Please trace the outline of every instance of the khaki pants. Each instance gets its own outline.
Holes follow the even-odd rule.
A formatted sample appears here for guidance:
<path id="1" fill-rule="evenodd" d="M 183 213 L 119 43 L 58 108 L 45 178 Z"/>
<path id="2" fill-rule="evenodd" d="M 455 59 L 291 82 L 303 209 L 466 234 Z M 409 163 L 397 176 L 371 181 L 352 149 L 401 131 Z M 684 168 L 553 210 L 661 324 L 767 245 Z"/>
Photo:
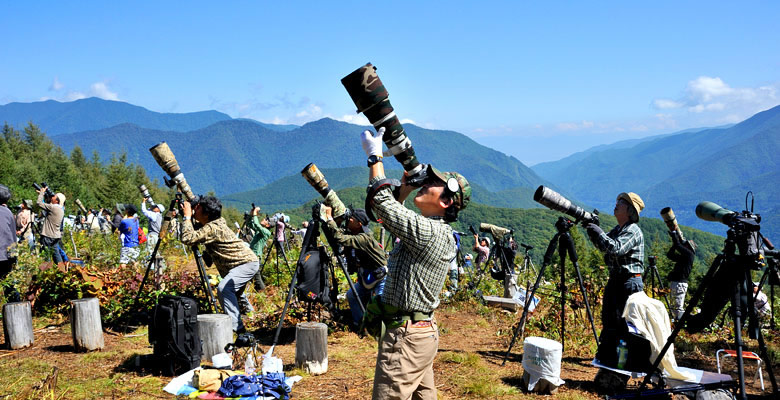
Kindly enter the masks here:
<path id="1" fill-rule="evenodd" d="M 378 400 L 437 399 L 437 391 L 434 383 L 433 362 L 438 350 L 438 327 L 434 320 L 431 326 L 421 327 L 415 327 L 410 320 L 400 327 L 387 330 L 380 343 L 376 365 L 372 400 Z"/>

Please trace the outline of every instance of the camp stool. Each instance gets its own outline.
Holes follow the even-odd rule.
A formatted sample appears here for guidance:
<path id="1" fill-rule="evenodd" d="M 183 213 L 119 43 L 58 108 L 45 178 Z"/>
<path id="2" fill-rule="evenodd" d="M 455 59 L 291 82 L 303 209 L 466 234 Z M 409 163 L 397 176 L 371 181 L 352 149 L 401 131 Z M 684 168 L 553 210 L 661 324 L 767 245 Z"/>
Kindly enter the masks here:
<path id="1" fill-rule="evenodd" d="M 747 351 L 743 351 L 742 356 L 744 360 L 756 360 L 757 364 L 757 374 L 756 374 L 760 381 L 761 386 L 761 390 L 764 391 L 764 386 L 763 377 L 761 371 L 762 360 L 756 353 Z M 734 350 L 721 349 L 716 351 L 716 359 L 717 363 L 718 373 L 721 373 L 720 357 L 722 353 L 725 361 L 725 357 L 737 357 L 737 352 Z M 755 376 L 754 378 L 754 384 L 755 382 Z"/>

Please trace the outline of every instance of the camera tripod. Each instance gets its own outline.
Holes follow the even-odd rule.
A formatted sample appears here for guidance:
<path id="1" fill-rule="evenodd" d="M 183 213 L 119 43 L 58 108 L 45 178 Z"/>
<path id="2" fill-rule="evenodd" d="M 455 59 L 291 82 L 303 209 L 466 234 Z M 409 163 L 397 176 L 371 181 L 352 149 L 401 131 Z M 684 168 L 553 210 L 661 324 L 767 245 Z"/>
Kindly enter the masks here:
<path id="1" fill-rule="evenodd" d="M 585 303 L 588 317 L 596 343 L 599 343 L 592 314 L 578 263 L 578 258 L 570 230 L 576 223 L 560 216 L 555 225 L 558 232 L 551 239 L 544 256 L 542 265 L 531 292 L 526 294 L 526 300 L 522 316 L 506 352 L 502 364 L 505 364 L 518 335 L 523 335 L 529 307 L 540 284 L 547 266 L 551 264 L 553 255 L 557 245 L 560 262 L 561 323 L 560 332 L 562 347 L 565 351 L 565 316 L 567 287 L 566 286 L 566 273 L 565 269 L 567 253 L 574 267 L 582 296 Z"/>
<path id="2" fill-rule="evenodd" d="M 658 289 L 664 287 L 661 277 L 656 265 L 656 256 L 648 256 L 649 263 L 642 278 L 643 282 L 647 282 L 645 289 L 650 289 L 650 297 L 656 298 L 656 293 L 661 293 L 662 289 Z M 673 320 L 675 319 L 672 313 L 672 308 L 669 300 L 668 293 L 662 293 L 662 296 L 666 304 L 668 310 Z"/>
<path id="3" fill-rule="evenodd" d="M 780 254 L 775 254 L 767 259 L 767 266 L 760 280 L 759 279 L 758 291 L 760 292 L 765 284 L 770 285 L 770 329 L 774 330 L 775 328 L 774 314 L 775 294 L 775 286 L 780 286 L 780 262 L 778 258 Z M 756 297 L 753 298 L 753 303 L 755 303 Z"/>
<path id="4" fill-rule="evenodd" d="M 309 223 L 302 242 L 301 251 L 297 262 L 295 271 L 292 275 L 291 281 L 285 304 L 284 305 L 271 347 L 268 353 L 270 355 L 277 344 L 283 323 L 288 309 L 297 286 L 297 279 L 299 270 L 304 263 L 307 251 L 317 249 L 317 239 L 320 234 L 320 223 L 319 213 L 321 203 L 317 202 L 313 207 L 312 212 L 312 219 Z M 326 239 L 331 248 L 333 254 L 338 261 L 353 293 L 358 293 L 350 277 L 347 266 L 338 255 L 338 246 L 332 236 L 327 229 L 323 229 Z M 325 260 L 331 273 L 332 283 L 335 291 L 331 292 L 331 297 L 335 299 L 338 295 L 338 283 L 336 279 L 335 272 L 330 256 Z M 365 307 L 359 297 L 356 298 L 361 309 L 365 314 Z M 308 318 L 311 319 L 311 307 L 312 303 L 310 301 L 308 312 Z"/>
<path id="5" fill-rule="evenodd" d="M 265 267 L 270 257 L 272 250 L 275 250 L 276 267 L 277 277 L 277 282 L 281 282 L 281 273 L 279 268 L 279 264 L 280 252 L 281 250 L 281 257 L 284 259 L 288 272 L 292 274 L 292 270 L 290 266 L 288 258 L 287 258 L 285 249 L 283 244 L 277 240 L 276 231 L 273 236 L 273 240 L 272 244 L 268 248 L 263 262 L 261 265 L 258 273 L 262 276 Z M 278 233 L 278 226 L 276 230 Z M 303 246 L 301 251 L 303 252 Z"/>
<path id="6" fill-rule="evenodd" d="M 491 275 L 494 271 L 498 275 L 503 275 L 504 297 L 513 298 L 515 289 L 514 275 L 515 275 L 513 260 L 508 260 L 506 251 L 509 247 L 509 239 L 513 233 L 512 229 L 507 231 L 509 232 L 500 237 L 492 233 L 494 244 L 490 249 L 488 257 L 480 268 L 475 266 L 477 276 L 475 283 L 472 275 L 472 282 L 468 285 L 470 289 L 476 289 L 479 285 L 487 270 L 491 269 Z M 474 227 L 469 227 L 472 233 L 476 234 Z M 493 267 L 488 266 L 493 262 Z"/>
<path id="7" fill-rule="evenodd" d="M 681 329 L 685 326 L 690 328 L 692 320 L 691 312 L 699 302 L 707 289 L 714 283 L 718 282 L 722 285 L 707 291 L 709 308 L 708 312 L 703 311 L 695 317 L 700 317 L 699 322 L 714 310 L 712 317 L 716 317 L 722 307 L 730 301 L 732 305 L 732 316 L 734 323 L 735 346 L 738 369 L 740 395 L 742 399 L 747 399 L 744 380 L 744 372 L 742 330 L 745 313 L 751 322 L 748 328 L 751 337 L 754 336 L 758 339 L 760 356 L 766 361 L 767 370 L 770 378 L 775 396 L 779 393 L 776 379 L 762 334 L 757 324 L 758 320 L 753 303 L 753 296 L 748 296 L 748 283 L 752 282 L 750 272 L 756 263 L 754 258 L 747 256 L 749 245 L 749 236 L 757 233 L 751 232 L 743 227 L 734 225 L 728 231 L 723 250 L 714 260 L 685 310 L 683 315 L 648 371 L 639 389 L 638 398 L 651 381 L 651 377 L 655 374 L 664 356 L 671 346 Z M 731 286 L 731 299 L 714 292 L 722 290 L 724 283 Z M 747 310 L 742 309 L 746 302 Z M 740 255 L 735 254 L 738 248 Z"/>
<path id="8" fill-rule="evenodd" d="M 218 313 L 217 303 L 215 300 L 209 280 L 206 271 L 206 267 L 199 249 L 198 245 L 192 245 L 191 249 L 195 258 L 203 290 L 206 294 L 210 306 L 214 313 Z M 140 299 L 143 289 L 153 265 L 154 265 L 163 238 L 160 236 L 152 252 L 143 277 L 133 303 L 133 310 L 138 310 Z M 164 217 L 165 221 L 170 222 L 172 210 L 176 210 L 182 200 L 182 194 L 178 192 L 171 202 L 168 211 Z M 164 221 L 162 224 L 167 225 Z"/>

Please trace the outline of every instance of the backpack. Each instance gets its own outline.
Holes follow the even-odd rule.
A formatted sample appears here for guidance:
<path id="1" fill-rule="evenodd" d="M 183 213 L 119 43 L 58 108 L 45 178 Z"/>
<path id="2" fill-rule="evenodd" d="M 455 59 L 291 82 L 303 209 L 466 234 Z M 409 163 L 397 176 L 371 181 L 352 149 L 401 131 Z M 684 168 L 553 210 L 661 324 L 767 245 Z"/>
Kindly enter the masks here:
<path id="1" fill-rule="evenodd" d="M 164 375 L 173 376 L 200 366 L 202 354 L 202 344 L 199 336 L 197 315 L 198 310 L 196 301 L 190 298 L 166 295 L 161 295 L 154 309 L 152 320 L 149 326 L 149 340 L 153 347 L 153 354 L 160 368 L 160 372 Z"/>
<path id="2" fill-rule="evenodd" d="M 145 233 L 141 227 L 139 225 L 138 232 L 138 243 L 141 244 L 147 242 L 147 237 Z"/>
<path id="3" fill-rule="evenodd" d="M 307 251 L 299 262 L 297 277 L 297 291 L 299 300 L 327 304 L 331 303 L 330 296 L 330 289 L 328 283 L 328 277 L 327 260 L 329 259 L 324 247 L 318 247 L 318 249 Z"/>

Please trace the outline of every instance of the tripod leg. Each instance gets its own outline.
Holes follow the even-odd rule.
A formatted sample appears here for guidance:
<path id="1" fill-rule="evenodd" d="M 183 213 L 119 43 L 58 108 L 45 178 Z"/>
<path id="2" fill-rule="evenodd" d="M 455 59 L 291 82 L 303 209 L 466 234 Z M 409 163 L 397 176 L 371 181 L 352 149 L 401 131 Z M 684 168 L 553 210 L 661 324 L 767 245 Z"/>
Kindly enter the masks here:
<path id="1" fill-rule="evenodd" d="M 664 287 L 662 283 L 661 277 L 659 272 L 658 272 L 657 268 L 653 268 L 654 275 L 657 280 L 659 284 L 659 286 Z M 667 308 L 671 313 L 671 304 L 669 299 L 669 295 L 670 294 L 667 293 L 663 294 L 663 295 Z"/>
<path id="2" fill-rule="evenodd" d="M 288 293 L 276 331 L 274 337 L 271 348 L 268 354 L 272 353 L 273 349 L 278 343 L 278 341 L 282 326 L 288 309 L 292 299 L 297 282 L 297 271 L 300 266 L 299 262 L 295 272 L 292 276 L 290 287 Z"/>
<path id="3" fill-rule="evenodd" d="M 576 271 L 577 277 L 582 295 L 585 303 L 587 315 L 590 323 L 596 344 L 599 345 L 599 341 L 595 326 L 593 315 L 591 311 L 587 294 L 581 274 L 579 266 L 577 262 L 573 262 Z"/>
<path id="4" fill-rule="evenodd" d="M 204 291 L 206 292 L 209 303 L 214 313 L 218 313 L 218 310 L 211 286 L 209 282 L 204 263 L 202 256 L 199 250 L 196 245 L 191 248 L 196 260 L 196 263 L 203 287 Z"/>
<path id="5" fill-rule="evenodd" d="M 502 366 L 505 364 L 512 349 L 518 336 L 524 334 L 524 328 L 528 315 L 529 308 L 533 301 L 534 296 L 543 276 L 547 264 L 543 263 L 533 287 L 530 292 L 526 288 L 526 299 L 525 304 L 521 318 L 510 342 L 510 344 L 504 356 Z"/>
<path id="6" fill-rule="evenodd" d="M 738 375 L 739 379 L 740 395 L 743 400 L 747 400 L 747 396 L 744 379 L 744 367 L 743 350 L 742 331 L 743 313 L 741 301 L 746 289 L 744 286 L 745 282 L 743 281 L 736 284 L 733 290 L 732 299 L 734 325 L 735 345 L 737 355 Z"/>
<path id="7" fill-rule="evenodd" d="M 560 335 L 562 346 L 562 351 L 565 351 L 565 331 L 566 309 L 566 302 L 567 290 L 565 278 L 565 270 L 566 256 L 565 249 L 562 242 L 559 244 L 560 266 L 561 307 L 561 320 Z M 563 241 L 564 235 L 561 236 L 561 241 Z"/>
<path id="8" fill-rule="evenodd" d="M 146 269 L 144 276 L 139 286 L 135 297 L 133 302 L 133 306 L 132 310 L 136 312 L 139 308 L 140 297 L 142 293 L 145 284 L 147 280 L 154 260 L 158 251 L 160 244 L 163 240 L 159 240 L 156 244 L 154 249 L 152 253 L 152 257 L 149 262 Z M 127 322 L 124 327 L 125 329 L 127 326 Z"/>
<path id="9" fill-rule="evenodd" d="M 676 324 L 674 329 L 667 339 L 666 343 L 660 352 L 656 357 L 650 369 L 646 371 L 646 375 L 639 389 L 640 392 L 646 389 L 647 385 L 651 382 L 651 377 L 657 369 L 666 353 L 674 342 L 681 329 L 688 321 L 690 314 L 701 298 L 705 290 L 710 284 L 714 276 L 723 263 L 725 256 L 721 253 L 713 262 L 713 264 L 702 279 L 695 293 L 691 299 L 678 323 Z"/>

